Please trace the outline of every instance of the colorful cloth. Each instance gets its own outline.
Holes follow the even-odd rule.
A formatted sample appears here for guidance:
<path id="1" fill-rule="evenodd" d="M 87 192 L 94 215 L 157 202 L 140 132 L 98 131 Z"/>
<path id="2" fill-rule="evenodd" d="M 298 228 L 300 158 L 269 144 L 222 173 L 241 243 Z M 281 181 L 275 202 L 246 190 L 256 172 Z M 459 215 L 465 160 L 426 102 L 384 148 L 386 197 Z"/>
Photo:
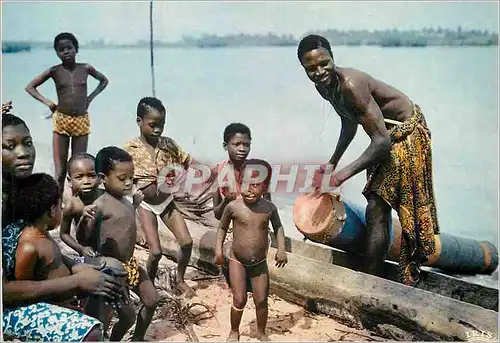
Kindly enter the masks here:
<path id="1" fill-rule="evenodd" d="M 22 341 L 69 342 L 79 342 L 84 340 L 84 339 L 94 327 L 101 327 L 101 323 L 97 319 L 87 316 L 80 312 L 51 304 L 45 303 L 37 303 L 31 305 L 5 309 L 3 310 L 2 327 L 5 338 L 13 339 L 16 338 Z"/>
<path id="2" fill-rule="evenodd" d="M 132 257 L 128 263 L 123 263 L 123 266 L 127 272 L 128 273 L 126 282 L 127 284 L 130 288 L 134 288 L 139 284 L 140 280 L 140 274 L 139 265 L 135 256 L 132 256 Z"/>
<path id="3" fill-rule="evenodd" d="M 15 257 L 18 244 L 20 236 L 24 227 L 24 224 L 22 220 L 15 222 L 11 223 L 2 229 L 2 265 L 4 274 L 8 280 L 15 280 Z"/>
<path id="4" fill-rule="evenodd" d="M 154 158 L 147 149 L 144 142 L 139 138 L 137 138 L 129 142 L 124 146 L 124 150 L 128 152 L 132 156 L 134 164 L 134 179 L 140 184 L 145 184 L 145 185 L 158 182 L 158 177 L 163 168 L 170 165 L 177 164 L 188 165 L 191 160 L 191 156 L 186 152 L 171 138 L 161 136 L 154 151 Z"/>
<path id="5" fill-rule="evenodd" d="M 53 114 L 53 132 L 63 135 L 73 137 L 89 135 L 90 133 L 90 120 L 88 114 L 73 116 L 67 115 L 63 113 L 56 110 Z"/>
<path id="6" fill-rule="evenodd" d="M 51 304 L 41 302 L 31 305 L 3 309 L 2 328 L 3 332 L 6 337 L 19 339 L 22 341 L 53 341 L 57 342 L 66 341 L 82 341 L 93 328 L 102 325 L 97 319 L 88 316 L 83 313 Z M 10 224 L 2 229 L 2 265 L 4 274 L 8 280 L 14 280 L 15 264 L 15 255 L 19 238 L 24 227 L 23 221 L 18 221 Z"/>
<path id="7" fill-rule="evenodd" d="M 420 267 L 435 251 L 435 244 L 434 235 L 439 234 L 439 229 L 433 187 L 431 141 L 431 134 L 420 107 L 415 104 L 412 117 L 400 125 L 396 125 L 389 131 L 392 144 L 392 148 L 389 160 L 373 167 L 368 170 L 368 181 L 362 193 L 366 196 L 373 192 L 377 194 L 397 211 L 402 227 L 401 249 L 399 265 L 401 281 L 407 285 L 414 285 L 418 283 L 420 276 Z"/>

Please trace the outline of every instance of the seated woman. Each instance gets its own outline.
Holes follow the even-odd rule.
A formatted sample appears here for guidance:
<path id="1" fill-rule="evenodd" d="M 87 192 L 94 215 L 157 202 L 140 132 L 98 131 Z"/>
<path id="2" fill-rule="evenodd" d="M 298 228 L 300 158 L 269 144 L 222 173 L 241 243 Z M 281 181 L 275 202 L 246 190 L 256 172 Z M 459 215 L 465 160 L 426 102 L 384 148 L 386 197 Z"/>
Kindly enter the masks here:
<path id="1" fill-rule="evenodd" d="M 120 284 L 114 277 L 101 272 L 84 264 L 78 264 L 69 258 L 63 257 L 72 274 L 68 276 L 50 280 L 37 281 L 27 280 L 15 280 L 15 253 L 24 225 L 22 221 L 13 221 L 12 191 L 21 180 L 32 174 L 36 154 L 29 128 L 22 119 L 10 113 L 11 105 L 2 105 L 2 263 L 3 271 L 2 280 L 3 310 L 2 327 L 5 338 L 14 338 L 24 341 L 93 341 L 102 340 L 103 336 L 100 322 L 77 311 L 40 301 L 45 301 L 56 298 L 62 294 L 78 291 L 91 294 L 105 295 L 111 298 L 117 297 L 120 292 Z"/>

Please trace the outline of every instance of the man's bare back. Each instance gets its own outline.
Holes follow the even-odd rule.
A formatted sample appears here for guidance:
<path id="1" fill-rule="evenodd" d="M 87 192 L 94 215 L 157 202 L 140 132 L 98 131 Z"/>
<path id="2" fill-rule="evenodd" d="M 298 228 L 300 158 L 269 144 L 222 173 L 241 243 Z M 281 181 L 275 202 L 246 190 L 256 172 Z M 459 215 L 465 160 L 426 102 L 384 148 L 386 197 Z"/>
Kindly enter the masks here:
<path id="1" fill-rule="evenodd" d="M 96 225 L 96 235 L 99 240 L 98 245 L 98 252 L 105 256 L 113 257 L 123 262 L 128 263 L 130 259 L 133 255 L 136 241 L 137 232 L 135 218 L 135 207 L 126 198 L 118 199 L 105 192 L 102 196 L 97 199 L 95 203 L 97 207 L 97 214 L 94 220 Z"/>
<path id="2" fill-rule="evenodd" d="M 404 238 L 400 255 L 401 277 L 407 285 L 415 284 L 419 278 L 418 266 L 421 260 L 416 251 L 420 249 L 430 255 L 434 250 L 434 234 L 439 233 L 432 183 L 432 173 L 430 141 L 430 133 L 421 109 L 399 90 L 358 70 L 336 66 L 330 44 L 326 38 L 312 33 L 301 40 L 297 49 L 297 56 L 308 77 L 314 84 L 321 96 L 332 104 L 341 119 L 340 136 L 332 156 L 328 162 L 328 167 L 332 172 L 333 186 L 338 186 L 363 170 L 367 170 L 367 183 L 362 191 L 368 202 L 366 210 L 366 230 L 362 249 L 365 253 L 365 271 L 377 275 L 382 269 L 389 242 L 388 234 L 392 208 L 396 210 L 404 207 L 412 209 L 407 211 L 398 211 L 400 216 L 406 216 L 402 222 L 413 224 L 405 228 L 410 232 L 414 230 L 413 223 L 424 222 L 429 228 L 431 224 L 434 230 L 426 230 L 429 234 L 427 239 L 418 238 L 412 242 Z M 339 161 L 357 133 L 358 123 L 370 138 L 370 144 L 359 157 L 340 170 L 336 170 Z M 416 266 L 417 273 L 408 272 L 412 263 Z M 425 185 L 418 189 L 419 195 L 415 189 L 414 184 Z M 403 122 L 407 122 L 406 126 L 399 126 Z M 422 213 L 429 213 L 427 217 Z M 420 244 L 421 248 L 414 248 Z"/>
<path id="3" fill-rule="evenodd" d="M 382 81 L 375 79 L 370 75 L 357 69 L 338 67 L 336 66 L 334 70 L 338 78 L 338 91 L 335 90 L 328 92 L 327 88 L 317 85 L 316 88 L 320 94 L 325 100 L 329 101 L 336 111 L 341 116 L 345 116 L 358 123 L 360 122 L 359 113 L 354 108 L 357 101 L 361 101 L 356 96 L 367 97 L 371 95 L 379 107 L 385 119 L 390 119 L 402 122 L 410 118 L 413 113 L 413 104 L 406 94 Z M 354 88 L 361 91 L 353 92 Z"/>

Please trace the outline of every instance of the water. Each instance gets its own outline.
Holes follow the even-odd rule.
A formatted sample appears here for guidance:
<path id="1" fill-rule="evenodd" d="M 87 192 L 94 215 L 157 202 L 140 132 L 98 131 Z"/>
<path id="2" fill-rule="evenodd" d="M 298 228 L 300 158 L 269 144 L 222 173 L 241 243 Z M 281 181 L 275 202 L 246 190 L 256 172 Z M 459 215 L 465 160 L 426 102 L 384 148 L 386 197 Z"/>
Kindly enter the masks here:
<path id="1" fill-rule="evenodd" d="M 299 64 L 293 47 L 265 48 L 205 49 L 155 49 L 156 94 L 167 106 L 166 132 L 200 161 L 217 162 L 227 157 L 222 147 L 222 132 L 228 123 L 237 121 L 247 124 L 252 130 L 252 156 L 268 159 L 272 163 L 304 163 L 310 161 L 327 162 L 333 152 L 339 134 L 340 119 L 325 101 L 320 98 Z M 334 47 L 334 53 L 337 64 L 361 69 L 401 89 L 422 107 L 433 135 L 434 180 L 439 220 L 442 232 L 498 243 L 498 49 L 494 47 L 447 48 L 443 47 L 416 48 Z M 82 50 L 77 59 L 90 63 L 110 79 L 109 87 L 95 99 L 90 108 L 91 121 L 90 152 L 95 153 L 104 145 L 121 145 L 138 134 L 135 118 L 136 105 L 141 97 L 152 95 L 148 49 Z M 47 112 L 46 107 L 30 97 L 24 90 L 27 82 L 47 68 L 59 62 L 53 50 L 36 50 L 30 53 L 3 55 L 3 100 L 13 100 L 15 112 L 25 118 L 32 129 L 38 152 L 37 171 L 52 171 L 51 142 L 51 121 L 40 117 Z M 294 196 L 275 196 L 288 237 L 301 237 L 293 224 L 291 212 Z M 367 203 L 361 193 L 366 176 L 362 173 L 343 185 L 342 191 L 345 197 L 360 204 Z M 368 144 L 368 139 L 361 128 L 341 162 L 343 166 L 360 155 Z M 57 100 L 53 82 L 49 81 L 38 90 L 50 99 Z M 90 79 L 89 93 L 98 83 Z"/>

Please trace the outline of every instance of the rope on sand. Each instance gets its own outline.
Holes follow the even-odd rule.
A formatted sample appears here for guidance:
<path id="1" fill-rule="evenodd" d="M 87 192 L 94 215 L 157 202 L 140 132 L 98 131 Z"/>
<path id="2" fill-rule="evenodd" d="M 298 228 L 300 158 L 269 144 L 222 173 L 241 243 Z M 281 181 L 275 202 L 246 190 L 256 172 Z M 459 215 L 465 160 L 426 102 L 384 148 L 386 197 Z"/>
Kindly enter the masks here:
<path id="1" fill-rule="evenodd" d="M 160 298 L 155 317 L 164 320 L 171 320 L 177 329 L 188 337 L 188 341 L 200 341 L 193 328 L 193 324 L 198 325 L 201 321 L 210 319 L 214 317 L 214 310 L 208 305 L 198 302 L 186 302 L 182 297 L 174 296 L 175 281 L 174 268 L 171 268 L 165 271 L 165 278 L 164 282 L 160 282 L 156 287 L 157 287 Z M 195 309 L 195 307 L 200 308 L 204 310 Z"/>

